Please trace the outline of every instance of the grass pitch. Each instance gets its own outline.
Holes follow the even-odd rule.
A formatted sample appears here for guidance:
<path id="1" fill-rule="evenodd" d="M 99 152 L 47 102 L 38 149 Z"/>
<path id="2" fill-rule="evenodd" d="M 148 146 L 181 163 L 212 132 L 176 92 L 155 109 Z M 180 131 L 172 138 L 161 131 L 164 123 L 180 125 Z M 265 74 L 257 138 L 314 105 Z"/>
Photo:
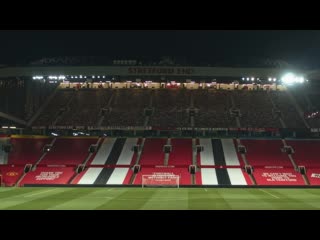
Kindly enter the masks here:
<path id="1" fill-rule="evenodd" d="M 43 188 L 39 187 L 35 188 L 29 188 L 0 188 L 0 209 L 33 209 L 37 210 L 46 209 L 54 210 L 59 209 L 81 210 L 108 209 L 131 210 L 156 210 L 160 209 L 171 210 L 177 210 L 200 209 L 204 210 L 219 209 L 227 210 L 238 209 L 248 210 L 255 209 L 275 210 L 286 209 L 320 209 L 320 189 L 303 189 L 263 188 L 259 189 L 251 188 L 158 188 L 67 188 Z"/>

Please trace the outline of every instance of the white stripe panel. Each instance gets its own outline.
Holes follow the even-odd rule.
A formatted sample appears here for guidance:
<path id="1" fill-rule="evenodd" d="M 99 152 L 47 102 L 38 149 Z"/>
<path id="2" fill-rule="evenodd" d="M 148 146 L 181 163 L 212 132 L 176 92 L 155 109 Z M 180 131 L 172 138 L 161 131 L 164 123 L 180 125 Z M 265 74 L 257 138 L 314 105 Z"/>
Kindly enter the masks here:
<path id="1" fill-rule="evenodd" d="M 111 151 L 116 140 L 116 138 L 105 138 L 103 142 L 93 160 L 91 164 L 94 165 L 101 165 L 105 164 L 106 161 Z"/>
<path id="2" fill-rule="evenodd" d="M 230 165 L 240 165 L 237 155 L 233 140 L 234 139 L 221 139 L 223 149 L 224 153 L 225 161 L 227 166 Z"/>
<path id="3" fill-rule="evenodd" d="M 7 163 L 7 159 L 8 155 L 5 151 L 2 150 L 2 145 L 6 145 L 8 142 L 8 138 L 0 138 L 0 164 L 5 164 Z"/>
<path id="4" fill-rule="evenodd" d="M 218 184 L 215 168 L 201 168 L 202 185 L 218 185 Z"/>
<path id="5" fill-rule="evenodd" d="M 228 168 L 227 171 L 230 179 L 231 185 L 247 185 L 247 183 L 243 174 L 242 170 L 238 168 Z"/>
<path id="6" fill-rule="evenodd" d="M 115 168 L 112 174 L 106 184 L 122 184 L 128 172 L 129 168 Z"/>
<path id="7" fill-rule="evenodd" d="M 204 148 L 205 149 L 201 152 L 200 153 L 200 161 L 201 165 L 215 165 L 214 158 L 213 154 L 212 145 L 211 139 L 205 138 L 204 139 L 200 139 L 200 146 L 201 144 Z"/>
<path id="8" fill-rule="evenodd" d="M 82 177 L 78 183 L 79 184 L 93 184 L 103 169 L 104 168 L 89 168 L 86 172 Z"/>
<path id="9" fill-rule="evenodd" d="M 136 138 L 127 138 L 122 150 L 122 151 L 116 164 L 119 165 L 129 165 L 131 162 L 132 158 L 134 154 L 134 151 L 132 151 L 132 147 L 135 145 L 136 145 L 138 139 Z"/>

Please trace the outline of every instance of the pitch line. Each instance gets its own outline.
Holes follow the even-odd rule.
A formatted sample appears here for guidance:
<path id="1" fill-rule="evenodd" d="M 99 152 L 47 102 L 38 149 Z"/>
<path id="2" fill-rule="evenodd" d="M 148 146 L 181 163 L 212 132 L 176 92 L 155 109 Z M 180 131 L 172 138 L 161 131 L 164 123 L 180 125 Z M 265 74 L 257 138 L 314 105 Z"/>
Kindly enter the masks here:
<path id="1" fill-rule="evenodd" d="M 54 189 L 50 189 L 45 191 L 39 192 L 25 196 L 25 197 L 29 197 L 41 194 L 56 190 L 58 190 L 56 188 Z"/>
<path id="2" fill-rule="evenodd" d="M 258 189 L 261 191 L 270 195 L 275 198 L 279 199 L 279 197 L 272 194 L 262 189 Z"/>
<path id="3" fill-rule="evenodd" d="M 207 191 L 206 187 L 204 190 L 207 192 Z"/>

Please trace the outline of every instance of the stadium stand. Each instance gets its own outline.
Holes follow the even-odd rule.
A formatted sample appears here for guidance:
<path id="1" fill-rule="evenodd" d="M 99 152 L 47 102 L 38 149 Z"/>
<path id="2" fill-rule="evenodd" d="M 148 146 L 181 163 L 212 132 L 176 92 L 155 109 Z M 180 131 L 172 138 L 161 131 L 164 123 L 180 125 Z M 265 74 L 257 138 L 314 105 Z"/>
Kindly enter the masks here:
<path id="1" fill-rule="evenodd" d="M 305 183 L 303 179 L 301 174 L 295 171 L 291 168 L 254 168 L 254 170 L 253 174 L 258 185 L 305 185 Z"/>
<path id="2" fill-rule="evenodd" d="M 236 127 L 235 119 L 230 116 L 229 110 L 232 108 L 231 97 L 232 91 L 222 90 L 217 91 L 215 90 L 196 90 L 194 93 L 194 102 L 195 108 L 199 109 L 196 115 L 195 120 L 195 127 Z"/>
<path id="3" fill-rule="evenodd" d="M 142 154 L 140 160 L 139 164 L 144 165 L 163 165 L 164 163 L 164 156 L 163 147 L 166 143 L 167 141 L 168 140 L 164 138 L 158 139 L 154 138 L 156 139 L 146 139 L 144 145 Z"/>
<path id="4" fill-rule="evenodd" d="M 272 113 L 272 108 L 273 108 L 272 104 L 269 99 L 268 92 L 264 91 L 249 91 L 242 90 L 238 91 L 235 91 L 233 95 L 235 102 L 236 109 L 240 109 L 241 115 L 240 119 L 242 127 L 281 127 L 279 120 L 274 117 Z"/>
<path id="5" fill-rule="evenodd" d="M 33 164 L 37 162 L 43 153 L 43 149 L 45 145 L 50 143 L 52 139 L 49 138 L 44 136 L 36 136 L 32 137 L 22 136 L 23 137 L 15 136 L 11 136 L 10 141 L 12 146 L 12 150 L 11 151 L 8 155 L 8 164 L 21 165 L 29 164 Z"/>
<path id="6" fill-rule="evenodd" d="M 88 155 L 88 151 L 91 144 L 95 144 L 99 138 L 91 137 L 86 138 L 58 138 L 51 149 L 40 162 L 39 165 L 77 165 L 83 163 Z"/>
<path id="7" fill-rule="evenodd" d="M 168 164 L 171 165 L 181 165 L 185 164 L 189 165 L 192 164 L 192 140 L 190 139 L 172 139 L 171 142 L 172 146 L 172 150 L 169 155 L 169 159 Z"/>
<path id="8" fill-rule="evenodd" d="M 294 153 L 293 152 L 293 157 L 296 163 L 300 166 L 304 166 L 308 169 L 309 168 L 319 168 L 320 166 L 320 160 L 318 156 L 318 152 L 320 147 L 320 141 L 316 140 L 302 140 L 304 141 L 298 140 L 288 140 L 286 141 L 289 146 L 293 147 Z"/>
<path id="9" fill-rule="evenodd" d="M 74 168 L 72 167 L 37 167 L 37 169 L 33 171 L 28 172 L 25 176 L 20 183 L 20 186 L 23 186 L 25 184 L 68 184 L 68 183 L 71 178 L 75 173 Z"/>
<path id="10" fill-rule="evenodd" d="M 282 142 L 279 140 L 255 140 L 241 139 L 241 144 L 245 146 L 247 151 L 246 156 L 248 163 L 254 167 L 276 166 L 287 167 L 293 167 L 288 157 L 287 153 L 280 150 L 284 147 Z"/>

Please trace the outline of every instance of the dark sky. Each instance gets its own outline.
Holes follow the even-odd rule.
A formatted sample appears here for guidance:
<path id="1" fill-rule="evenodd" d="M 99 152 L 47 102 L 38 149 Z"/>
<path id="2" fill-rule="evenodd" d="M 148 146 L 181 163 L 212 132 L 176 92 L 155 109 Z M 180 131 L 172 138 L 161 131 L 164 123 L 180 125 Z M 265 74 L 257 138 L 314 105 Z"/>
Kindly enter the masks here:
<path id="1" fill-rule="evenodd" d="M 243 31 L 239 30 L 217 31 L 192 30 L 176 31 L 151 30 L 87 31 L 47 31 L 40 30 L 36 31 L 0 31 L 0 64 L 11 63 L 19 63 L 38 59 L 43 57 L 60 56 L 109 56 L 112 58 L 132 58 L 141 56 L 146 57 L 158 58 L 162 56 L 176 56 L 183 57 L 196 61 L 200 60 L 216 61 L 232 59 L 240 59 L 245 63 L 246 59 L 252 57 L 276 59 L 280 59 L 293 64 L 297 64 L 309 67 L 320 67 L 320 31 L 302 30 L 271 31 L 269 30 L 247 30 Z"/>

